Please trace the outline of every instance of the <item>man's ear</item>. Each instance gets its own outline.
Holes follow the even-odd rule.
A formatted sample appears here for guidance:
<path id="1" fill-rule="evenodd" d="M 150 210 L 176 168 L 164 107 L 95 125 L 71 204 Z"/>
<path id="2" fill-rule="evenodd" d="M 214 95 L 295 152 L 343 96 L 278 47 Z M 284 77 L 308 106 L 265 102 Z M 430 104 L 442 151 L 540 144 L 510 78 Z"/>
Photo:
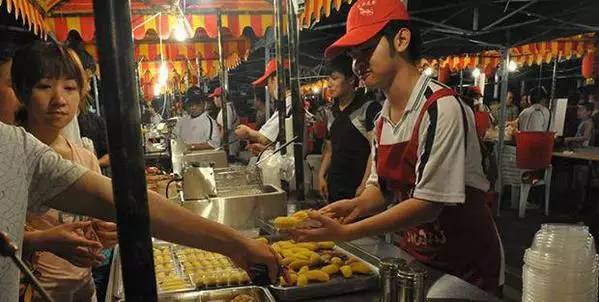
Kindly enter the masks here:
<path id="1" fill-rule="evenodd" d="M 412 38 L 411 32 L 409 29 L 405 28 L 401 28 L 397 33 L 394 38 L 393 43 L 394 48 L 396 52 L 402 53 L 407 51 Z"/>

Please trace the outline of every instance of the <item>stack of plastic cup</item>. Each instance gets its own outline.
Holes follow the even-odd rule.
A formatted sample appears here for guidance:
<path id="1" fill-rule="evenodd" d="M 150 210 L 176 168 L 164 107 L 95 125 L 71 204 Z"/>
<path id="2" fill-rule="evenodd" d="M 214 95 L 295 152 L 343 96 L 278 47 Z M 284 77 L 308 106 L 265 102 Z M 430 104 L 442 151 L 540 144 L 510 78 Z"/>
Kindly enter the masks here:
<path id="1" fill-rule="evenodd" d="M 586 226 L 561 224 L 544 224 L 536 234 L 531 247 L 526 250 L 524 257 L 523 276 L 523 292 L 522 301 L 529 302 L 550 302 L 554 301 L 565 302 L 569 301 L 584 302 L 598 302 L 599 268 L 599 256 L 596 252 L 594 240 Z"/>

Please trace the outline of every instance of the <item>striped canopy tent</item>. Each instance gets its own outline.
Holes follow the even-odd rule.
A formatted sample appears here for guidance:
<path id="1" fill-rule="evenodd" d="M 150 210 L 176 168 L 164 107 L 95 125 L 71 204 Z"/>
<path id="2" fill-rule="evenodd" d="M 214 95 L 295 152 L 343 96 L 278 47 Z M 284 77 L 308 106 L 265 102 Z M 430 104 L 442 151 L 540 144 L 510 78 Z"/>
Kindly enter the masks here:
<path id="1" fill-rule="evenodd" d="M 519 67 L 553 62 L 554 58 L 560 60 L 564 59 L 580 58 L 589 53 L 593 53 L 596 49 L 594 33 L 588 33 L 544 42 L 532 43 L 518 46 L 510 48 L 510 52 L 511 60 L 515 62 Z M 452 72 L 456 72 L 465 69 L 472 69 L 477 67 L 487 71 L 493 71 L 501 62 L 501 56 L 498 50 L 490 50 L 479 53 L 455 55 L 439 58 L 430 58 L 421 60 L 420 65 L 423 68 L 430 67 L 434 69 L 441 68 L 447 68 Z"/>
<path id="2" fill-rule="evenodd" d="M 40 36 L 45 37 L 48 30 L 43 17 L 40 9 L 33 3 L 28 0 L 0 0 L 0 9 L 4 10 L 14 17 L 18 21 L 20 21 L 23 26 L 28 29 L 35 34 Z"/>
<path id="3" fill-rule="evenodd" d="M 185 7 L 176 7 L 179 1 L 171 0 L 161 0 L 151 1 L 131 0 L 133 35 L 135 39 L 143 39 L 150 29 L 164 39 L 168 39 L 180 23 L 180 17 L 179 8 L 185 13 L 185 17 L 194 32 L 200 32 L 212 38 L 216 38 L 218 33 L 217 24 L 217 14 L 221 13 L 224 32 L 234 37 L 240 37 L 248 29 L 252 31 L 255 36 L 262 37 L 265 33 L 274 23 L 272 2 L 265 0 L 202 0 L 188 1 Z M 49 30 L 55 34 L 58 40 L 64 40 L 70 30 L 77 30 L 85 41 L 94 39 L 95 29 L 93 18 L 93 5 L 92 0 L 35 0 L 44 9 Z"/>
<path id="4" fill-rule="evenodd" d="M 307 28 L 316 23 L 320 22 L 321 18 L 327 17 L 331 15 L 332 10 L 339 10 L 344 2 L 350 4 L 356 0 L 305 0 L 303 12 L 300 14 L 299 18 L 300 27 Z"/>

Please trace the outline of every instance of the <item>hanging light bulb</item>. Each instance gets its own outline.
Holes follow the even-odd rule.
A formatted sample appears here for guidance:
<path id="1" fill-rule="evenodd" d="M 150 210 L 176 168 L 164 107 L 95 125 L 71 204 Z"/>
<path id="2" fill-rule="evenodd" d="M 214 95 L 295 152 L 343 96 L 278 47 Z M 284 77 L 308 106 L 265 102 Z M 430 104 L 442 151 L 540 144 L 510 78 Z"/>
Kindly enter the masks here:
<path id="1" fill-rule="evenodd" d="M 429 76 L 433 75 L 433 69 L 431 67 L 427 67 L 423 72 L 426 76 Z"/>
<path id="2" fill-rule="evenodd" d="M 516 62 L 512 61 L 509 61 L 508 66 L 508 70 L 509 72 L 513 72 L 517 71 L 518 67 Z"/>
<path id="3" fill-rule="evenodd" d="M 174 30 L 174 36 L 177 41 L 181 42 L 187 40 L 189 37 L 187 30 L 183 21 L 181 20 L 180 19 L 177 25 Z"/>
<path id="4" fill-rule="evenodd" d="M 315 94 L 317 94 L 321 92 L 321 90 L 319 86 L 315 86 L 312 88 L 312 92 Z"/>
<path id="5" fill-rule="evenodd" d="M 162 86 L 166 84 L 168 80 L 168 65 L 167 63 L 163 61 L 160 66 L 159 72 L 158 83 Z"/>
<path id="6" fill-rule="evenodd" d="M 472 74 L 473 78 L 477 79 L 479 78 L 481 74 L 481 71 L 477 66 L 474 70 L 473 68 Z"/>

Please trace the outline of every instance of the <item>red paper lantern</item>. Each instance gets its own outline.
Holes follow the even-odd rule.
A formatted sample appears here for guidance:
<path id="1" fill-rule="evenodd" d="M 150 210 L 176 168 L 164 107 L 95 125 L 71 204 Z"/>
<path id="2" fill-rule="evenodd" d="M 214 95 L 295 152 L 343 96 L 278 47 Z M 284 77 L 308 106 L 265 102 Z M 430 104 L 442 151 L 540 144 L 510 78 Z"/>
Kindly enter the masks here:
<path id="1" fill-rule="evenodd" d="M 439 82 L 444 83 L 445 83 L 448 81 L 450 74 L 450 70 L 448 66 L 446 65 L 439 69 L 438 76 L 438 78 Z"/>
<path id="2" fill-rule="evenodd" d="M 594 62 L 595 58 L 593 53 L 588 53 L 583 57 L 582 61 L 582 65 L 581 70 L 582 76 L 586 79 L 593 78 L 593 74 Z"/>

